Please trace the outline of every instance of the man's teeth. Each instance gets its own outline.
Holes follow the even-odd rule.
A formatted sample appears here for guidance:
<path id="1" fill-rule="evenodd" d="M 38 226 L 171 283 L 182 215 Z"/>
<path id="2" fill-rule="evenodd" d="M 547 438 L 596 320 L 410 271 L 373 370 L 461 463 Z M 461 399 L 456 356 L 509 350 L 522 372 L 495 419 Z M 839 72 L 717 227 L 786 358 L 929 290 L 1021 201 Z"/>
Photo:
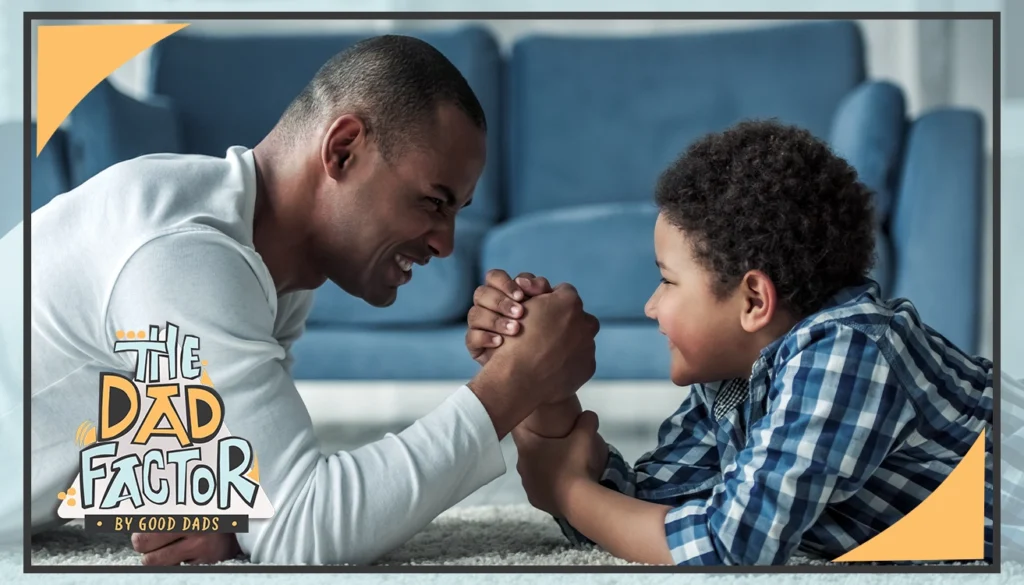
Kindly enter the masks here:
<path id="1" fill-rule="evenodd" d="M 396 255 L 395 259 L 401 270 L 406 271 L 410 271 L 413 265 L 413 261 L 407 258 L 400 255 Z"/>

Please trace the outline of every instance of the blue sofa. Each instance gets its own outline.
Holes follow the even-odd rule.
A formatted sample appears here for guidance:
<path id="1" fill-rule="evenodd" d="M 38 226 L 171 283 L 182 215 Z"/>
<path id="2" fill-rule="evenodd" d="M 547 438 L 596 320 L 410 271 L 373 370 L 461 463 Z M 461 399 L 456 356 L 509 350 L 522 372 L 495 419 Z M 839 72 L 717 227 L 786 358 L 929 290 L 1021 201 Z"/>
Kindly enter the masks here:
<path id="1" fill-rule="evenodd" d="M 376 310 L 329 283 L 318 291 L 306 334 L 295 346 L 295 376 L 307 379 L 466 379 L 478 369 L 464 349 L 465 319 L 473 291 L 489 268 L 532 272 L 576 285 L 588 309 L 603 321 L 598 340 L 598 379 L 662 379 L 667 377 L 668 357 L 664 340 L 643 313 L 643 305 L 659 281 L 653 254 L 653 186 L 660 171 L 697 137 L 750 117 L 772 117 L 798 124 L 832 143 L 876 193 L 879 261 L 874 274 L 886 295 L 911 298 L 927 322 L 963 348 L 975 352 L 980 311 L 982 180 L 982 120 L 977 112 L 944 108 L 909 120 L 903 93 L 896 85 L 866 79 L 862 33 L 854 23 L 819 21 L 735 31 L 628 38 L 535 35 L 519 39 L 505 55 L 487 29 L 472 24 L 442 31 L 408 32 L 433 44 L 459 67 L 481 100 L 489 120 L 489 160 L 473 204 L 458 218 L 455 254 L 418 270 L 392 307 Z M 329 56 L 366 35 L 205 37 L 185 30 L 160 42 L 153 50 L 150 99 L 138 101 L 101 82 L 74 110 L 69 121 L 33 163 L 32 194 L 35 208 L 113 163 L 151 152 L 185 152 L 222 156 L 229 144 L 253 145 L 272 127 L 281 111 Z"/>

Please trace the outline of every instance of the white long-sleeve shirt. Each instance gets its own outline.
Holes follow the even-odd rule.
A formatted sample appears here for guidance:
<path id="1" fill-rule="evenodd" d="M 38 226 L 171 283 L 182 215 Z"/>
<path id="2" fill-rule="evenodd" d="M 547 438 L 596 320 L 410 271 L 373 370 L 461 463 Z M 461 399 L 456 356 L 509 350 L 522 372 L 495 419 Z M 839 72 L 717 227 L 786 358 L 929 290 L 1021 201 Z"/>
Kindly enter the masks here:
<path id="1" fill-rule="evenodd" d="M 223 157 L 151 155 L 117 165 L 37 211 L 32 218 L 32 443 L 32 526 L 37 530 L 58 523 L 56 494 L 66 489 L 79 471 L 76 429 L 87 419 L 97 424 L 101 371 L 133 372 L 135 354 L 113 352 L 116 331 L 138 330 L 170 322 L 201 339 L 200 354 L 224 404 L 224 423 L 232 435 L 248 439 L 258 460 L 260 485 L 274 507 L 273 518 L 250 521 L 249 532 L 237 535 L 242 548 L 256 563 L 368 563 L 402 544 L 445 510 L 506 471 L 493 424 L 475 394 L 462 385 L 442 405 L 404 431 L 350 452 L 322 455 L 309 415 L 290 374 L 290 346 L 302 333 L 313 295 L 309 290 L 278 296 L 271 276 L 251 242 L 257 177 L 251 151 L 235 146 Z M 20 502 L 13 494 L 0 494 L 0 519 L 17 515 Z M 22 411 L 17 407 L 0 414 L 2 428 L 12 428 Z M 5 386 L 5 404 L 19 404 Z"/>

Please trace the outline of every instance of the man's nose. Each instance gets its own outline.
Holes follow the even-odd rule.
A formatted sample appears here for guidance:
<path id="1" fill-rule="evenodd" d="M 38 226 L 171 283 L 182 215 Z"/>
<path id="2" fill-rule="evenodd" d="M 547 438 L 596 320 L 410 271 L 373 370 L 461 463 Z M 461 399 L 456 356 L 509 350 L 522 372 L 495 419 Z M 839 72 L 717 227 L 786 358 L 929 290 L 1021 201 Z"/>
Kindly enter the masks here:
<path id="1" fill-rule="evenodd" d="M 448 220 L 429 233 L 427 241 L 427 244 L 430 249 L 431 254 L 440 258 L 444 258 L 448 256 L 453 252 L 454 246 L 454 220 Z"/>

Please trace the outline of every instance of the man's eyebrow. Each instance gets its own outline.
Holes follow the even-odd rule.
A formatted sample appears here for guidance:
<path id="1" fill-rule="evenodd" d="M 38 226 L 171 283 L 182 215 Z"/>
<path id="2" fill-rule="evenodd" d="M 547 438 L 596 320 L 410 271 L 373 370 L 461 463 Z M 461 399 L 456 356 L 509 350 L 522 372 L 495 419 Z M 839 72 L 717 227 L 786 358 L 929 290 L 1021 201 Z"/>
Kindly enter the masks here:
<path id="1" fill-rule="evenodd" d="M 434 190 L 443 195 L 447 206 L 451 207 L 455 207 L 457 199 L 452 189 L 442 184 L 433 184 L 432 186 Z M 471 205 L 472 201 L 470 197 L 462 207 L 463 209 Z"/>

